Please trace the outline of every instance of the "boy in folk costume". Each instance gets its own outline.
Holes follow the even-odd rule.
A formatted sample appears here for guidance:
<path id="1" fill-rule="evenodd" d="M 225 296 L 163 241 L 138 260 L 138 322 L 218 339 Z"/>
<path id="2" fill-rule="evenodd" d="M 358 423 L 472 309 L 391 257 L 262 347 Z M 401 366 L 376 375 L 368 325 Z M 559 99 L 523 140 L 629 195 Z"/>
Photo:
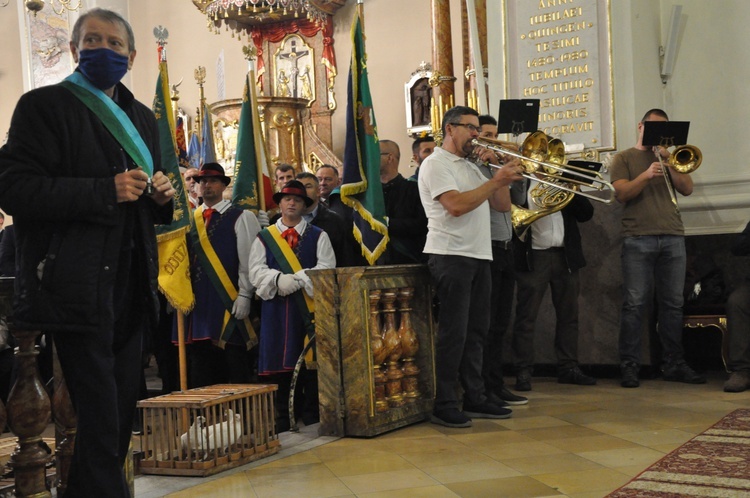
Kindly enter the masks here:
<path id="1" fill-rule="evenodd" d="M 281 219 L 259 233 L 251 248 L 249 263 L 250 269 L 250 281 L 263 301 L 261 320 L 258 373 L 268 381 L 279 385 L 277 400 L 277 432 L 288 430 L 290 424 L 286 407 L 293 370 L 306 341 L 314 332 L 313 318 L 312 283 L 306 273 L 306 269 L 321 269 L 334 268 L 336 263 L 334 254 L 328 235 L 319 228 L 309 224 L 303 218 L 303 214 L 313 202 L 307 195 L 304 185 L 296 180 L 291 180 L 273 196 L 281 211 Z M 317 380 L 312 373 L 300 378 L 306 392 L 303 420 L 306 424 L 317 422 Z"/>

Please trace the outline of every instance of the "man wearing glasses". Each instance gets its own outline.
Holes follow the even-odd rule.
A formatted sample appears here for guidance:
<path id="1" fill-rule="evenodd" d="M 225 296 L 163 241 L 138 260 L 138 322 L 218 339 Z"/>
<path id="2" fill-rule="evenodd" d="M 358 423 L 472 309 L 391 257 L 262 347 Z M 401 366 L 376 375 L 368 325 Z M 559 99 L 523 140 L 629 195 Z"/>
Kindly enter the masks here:
<path id="1" fill-rule="evenodd" d="M 518 159 L 512 159 L 497 169 L 491 179 L 486 178 L 468 157 L 474 155 L 478 161 L 498 165 L 500 161 L 494 152 L 484 148 L 476 148 L 471 141 L 479 136 L 478 112 L 468 107 L 458 106 L 446 112 L 442 122 L 443 144 L 423 162 L 418 180 L 420 195 L 428 220 L 428 234 L 424 252 L 429 255 L 429 267 L 443 312 L 439 318 L 435 355 L 436 395 L 431 422 L 450 427 L 471 427 L 471 418 L 509 418 L 512 411 L 487 401 L 482 374 L 483 346 L 488 328 L 491 289 L 490 266 L 492 251 L 490 231 L 490 208 L 503 212 L 511 209 L 509 184 L 521 179 Z M 462 409 L 457 393 L 460 384 L 464 392 Z"/>
<path id="2" fill-rule="evenodd" d="M 188 194 L 191 209 L 194 209 L 203 203 L 200 197 L 200 186 L 196 177 L 200 171 L 196 168 L 188 168 L 183 175 Z"/>

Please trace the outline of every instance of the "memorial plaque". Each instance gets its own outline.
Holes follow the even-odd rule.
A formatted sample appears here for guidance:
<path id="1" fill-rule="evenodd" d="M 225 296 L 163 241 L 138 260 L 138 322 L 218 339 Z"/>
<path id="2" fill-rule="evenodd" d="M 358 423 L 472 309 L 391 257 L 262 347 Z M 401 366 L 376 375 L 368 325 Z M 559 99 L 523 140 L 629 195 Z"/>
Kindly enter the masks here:
<path id="1" fill-rule="evenodd" d="M 539 128 L 550 136 L 561 139 L 569 144 L 582 144 L 586 147 L 607 150 L 614 149 L 614 109 L 611 64 L 611 50 L 608 0 L 504 0 L 507 97 L 521 99 L 540 98 Z"/>

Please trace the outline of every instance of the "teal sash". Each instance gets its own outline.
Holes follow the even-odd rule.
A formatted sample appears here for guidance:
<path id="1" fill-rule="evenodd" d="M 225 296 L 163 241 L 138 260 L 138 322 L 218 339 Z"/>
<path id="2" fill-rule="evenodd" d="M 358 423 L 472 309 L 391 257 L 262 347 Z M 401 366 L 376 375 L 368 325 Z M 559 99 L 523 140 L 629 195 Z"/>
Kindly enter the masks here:
<path id="1" fill-rule="evenodd" d="M 153 158 L 142 137 L 125 112 L 110 98 L 103 91 L 93 86 L 80 72 L 75 72 L 58 84 L 69 90 L 91 110 L 102 122 L 107 129 L 137 165 L 142 167 L 150 178 L 153 174 Z"/>

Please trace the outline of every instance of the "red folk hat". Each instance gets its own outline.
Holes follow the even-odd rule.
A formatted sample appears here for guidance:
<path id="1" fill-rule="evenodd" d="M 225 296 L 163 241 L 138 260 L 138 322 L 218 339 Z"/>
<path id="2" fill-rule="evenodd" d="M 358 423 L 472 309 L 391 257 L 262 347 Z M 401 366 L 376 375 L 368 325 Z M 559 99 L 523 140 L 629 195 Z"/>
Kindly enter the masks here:
<path id="1" fill-rule="evenodd" d="M 230 177 L 226 176 L 224 169 L 220 164 L 209 162 L 211 163 L 206 163 L 200 167 L 199 172 L 194 177 L 200 182 L 201 179 L 208 178 L 217 178 L 221 180 L 225 185 L 229 185 L 231 181 Z"/>
<path id="2" fill-rule="evenodd" d="M 303 184 L 297 180 L 291 180 L 285 184 L 285 186 L 278 192 L 273 195 L 273 199 L 278 205 L 284 195 L 294 195 L 302 198 L 308 208 L 314 202 L 311 198 L 307 196 L 307 192 Z"/>

